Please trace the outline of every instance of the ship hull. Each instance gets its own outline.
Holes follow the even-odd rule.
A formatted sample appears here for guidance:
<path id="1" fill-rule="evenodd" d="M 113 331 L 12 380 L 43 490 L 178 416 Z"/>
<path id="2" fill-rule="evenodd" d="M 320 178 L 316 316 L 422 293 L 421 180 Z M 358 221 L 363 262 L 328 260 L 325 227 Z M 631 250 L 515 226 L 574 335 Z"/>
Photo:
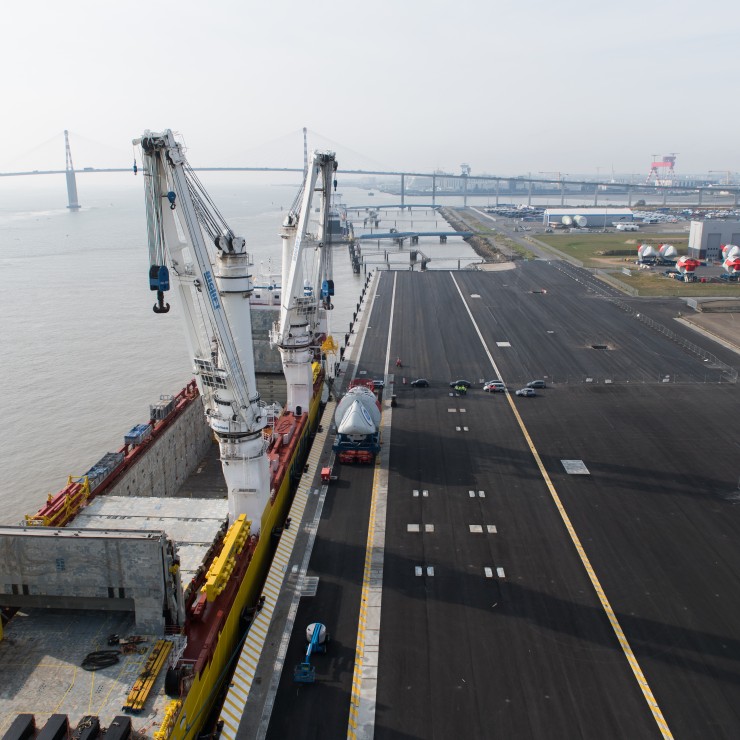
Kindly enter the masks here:
<path id="1" fill-rule="evenodd" d="M 146 542 L 152 540 L 149 532 L 158 531 L 167 552 L 174 552 L 181 583 L 183 611 L 162 620 L 162 603 L 155 594 L 152 610 L 162 626 L 144 626 L 137 586 L 146 579 L 145 593 L 157 591 L 157 579 L 134 574 L 137 562 L 128 551 L 112 560 L 123 563 L 123 575 L 113 566 L 104 581 L 118 585 L 106 598 L 88 598 L 65 581 L 54 591 L 55 581 L 35 581 L 13 560 L 17 582 L 31 584 L 1 597 L 8 617 L 19 610 L 31 612 L 9 622 L 5 634 L 16 638 L 5 642 L 0 626 L 0 648 L 9 661 L 28 664 L 5 677 L 12 694 L 0 697 L 0 706 L 6 719 L 19 711 L 35 711 L 39 723 L 49 720 L 47 705 L 51 703 L 73 723 L 81 721 L 81 707 L 100 718 L 101 727 L 114 723 L 130 687 L 128 678 L 145 665 L 145 651 L 120 656 L 127 669 L 81 676 L 66 686 L 67 666 L 78 663 L 82 654 L 105 647 L 105 634 L 144 635 L 157 640 L 171 634 L 178 650 L 169 670 L 165 668 L 146 705 L 132 717 L 134 730 L 143 736 L 196 738 L 222 698 L 221 691 L 239 651 L 250 611 L 254 613 L 278 540 L 273 534 L 283 526 L 319 422 L 322 405 L 323 374 L 316 366 L 311 401 L 300 417 L 284 410 L 270 431 L 271 496 L 260 521 L 261 537 L 247 535 L 246 543 L 235 555 L 234 566 L 222 591 L 204 604 L 204 575 L 226 544 L 226 492 L 210 432 L 203 436 L 202 410 L 194 384 L 176 398 L 171 411 L 160 421 L 152 421 L 153 432 L 133 449 L 126 448 L 113 455 L 114 469 L 101 472 L 92 491 L 87 476 L 72 482 L 35 515 L 27 517 L 27 527 L 7 527 L 0 537 L 21 538 L 36 561 L 56 563 L 72 579 L 92 545 L 108 548 L 94 564 L 103 563 L 113 542 L 143 535 Z M 195 474 L 177 494 L 145 496 L 142 492 L 164 477 L 182 480 L 189 468 Z M 54 687 L 37 707 L 38 692 L 51 680 Z M 53 636 L 69 631 L 75 638 L 58 645 Z M 58 551 L 64 540 L 75 543 L 67 554 Z M 146 563 L 163 565 L 158 549 Z M 74 536 L 90 536 L 82 550 Z M 69 532 L 66 538 L 48 537 L 49 532 Z M 151 524 L 145 534 L 137 527 L 149 519 Z M 203 455 L 184 463 L 203 448 Z M 7 727 L 0 717 L 0 736 Z M 94 587 L 87 576 L 85 589 Z M 61 608 L 54 608 L 56 594 Z"/>
<path id="2" fill-rule="evenodd" d="M 308 410 L 296 435 L 296 442 L 291 455 L 282 468 L 282 478 L 276 482 L 274 501 L 263 513 L 260 537 L 246 572 L 220 631 L 211 657 L 200 672 L 193 677 L 168 737 L 174 740 L 185 740 L 196 736 L 205 723 L 219 696 L 219 690 L 228 674 L 232 662 L 238 653 L 242 628 L 240 623 L 245 610 L 257 601 L 272 559 L 273 551 L 271 534 L 275 528 L 281 526 L 288 512 L 297 480 L 300 474 L 318 424 L 321 402 L 321 384 L 324 379 L 320 379 L 314 387 L 314 393 Z"/>

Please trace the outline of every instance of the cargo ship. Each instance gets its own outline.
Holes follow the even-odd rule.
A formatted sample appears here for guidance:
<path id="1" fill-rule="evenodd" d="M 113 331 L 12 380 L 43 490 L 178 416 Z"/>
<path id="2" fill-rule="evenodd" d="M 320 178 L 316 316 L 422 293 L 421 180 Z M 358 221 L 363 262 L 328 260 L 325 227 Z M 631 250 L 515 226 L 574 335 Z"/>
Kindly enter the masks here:
<path id="1" fill-rule="evenodd" d="M 297 262 L 303 244 L 316 244 L 307 231 L 317 176 L 323 175 L 324 199 L 318 241 L 326 228 L 333 156 L 317 156 L 297 201 L 283 226 L 283 291 L 296 299 L 284 300 L 271 339 L 283 358 L 288 400 L 284 407 L 261 403 L 255 387 L 251 328 L 244 325 L 243 313 L 213 313 L 252 294 L 242 261 L 234 268 L 244 243 L 229 233 L 215 275 L 170 261 L 195 302 L 182 310 L 192 316 L 199 300 L 208 308 L 193 324 L 210 324 L 207 348 L 198 347 L 191 336 L 196 378 L 174 397 L 164 397 L 150 407 L 150 419 L 128 431 L 118 452 L 109 453 L 17 527 L 0 527 L 0 569 L 5 576 L 0 587 L 0 664 L 4 684 L 0 697 L 0 731 L 8 740 L 39 735 L 94 737 L 104 729 L 109 737 L 195 738 L 208 728 L 250 622 L 262 603 L 261 589 L 322 411 L 327 359 L 333 347 L 325 323 L 334 287 L 324 266 L 308 292 Z M 148 199 L 150 236 L 167 232 L 151 209 L 168 202 L 186 212 L 187 185 L 166 191 L 167 202 L 158 192 Z M 145 134 L 142 144 L 168 168 L 182 152 L 169 131 L 162 135 Z M 170 309 L 163 296 L 169 279 L 161 251 L 150 269 L 150 285 L 157 293 L 156 313 Z M 166 177 L 150 163 L 148 188 Z M 197 257 L 197 238 L 192 237 L 189 257 Z M 240 396 L 239 379 L 244 380 L 246 392 Z"/>

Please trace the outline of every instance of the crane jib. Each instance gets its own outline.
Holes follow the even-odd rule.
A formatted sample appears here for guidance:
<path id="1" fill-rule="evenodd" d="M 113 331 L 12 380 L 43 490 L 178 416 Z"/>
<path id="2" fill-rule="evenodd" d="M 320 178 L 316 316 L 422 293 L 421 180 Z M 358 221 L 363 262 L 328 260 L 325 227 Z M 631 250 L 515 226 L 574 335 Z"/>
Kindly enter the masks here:
<path id="1" fill-rule="evenodd" d="M 220 309 L 220 304 L 217 290 L 215 285 L 210 271 L 204 271 L 204 278 L 206 282 L 208 292 L 214 309 Z"/>

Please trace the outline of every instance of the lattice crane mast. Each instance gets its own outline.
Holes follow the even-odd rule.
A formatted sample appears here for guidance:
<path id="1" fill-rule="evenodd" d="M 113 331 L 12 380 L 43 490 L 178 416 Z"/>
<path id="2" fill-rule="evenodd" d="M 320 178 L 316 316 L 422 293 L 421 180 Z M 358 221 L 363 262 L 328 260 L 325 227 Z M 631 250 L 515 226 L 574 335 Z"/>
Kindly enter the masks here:
<path id="1" fill-rule="evenodd" d="M 335 174 L 337 167 L 334 153 L 313 151 L 306 170 L 302 188 L 284 221 L 281 236 L 283 240 L 282 267 L 282 286 L 280 319 L 274 323 L 270 336 L 271 346 L 277 346 L 280 352 L 287 386 L 287 410 L 295 413 L 308 408 L 313 386 L 312 358 L 319 338 L 325 331 L 325 311 L 331 308 L 331 297 L 334 291 L 331 276 L 331 249 L 328 226 L 332 185 L 336 189 Z M 309 233 L 313 199 L 315 192 L 321 193 L 317 231 L 315 235 Z M 312 257 L 313 269 L 307 267 L 307 256 Z"/>
<path id="2" fill-rule="evenodd" d="M 244 240 L 233 233 L 188 164 L 180 144 L 170 129 L 160 133 L 147 132 L 133 143 L 141 147 L 146 194 L 147 224 L 150 259 L 150 289 L 157 292 L 156 313 L 166 313 L 170 307 L 164 300 L 164 292 L 169 289 L 169 272 L 177 286 L 197 383 L 202 395 L 207 420 L 219 443 L 224 475 L 228 489 L 229 515 L 232 522 L 243 513 L 252 521 L 252 533 L 258 533 L 262 514 L 271 493 L 266 441 L 262 433 L 268 418 L 256 387 L 249 297 L 253 289 L 249 269 L 251 264 Z"/>

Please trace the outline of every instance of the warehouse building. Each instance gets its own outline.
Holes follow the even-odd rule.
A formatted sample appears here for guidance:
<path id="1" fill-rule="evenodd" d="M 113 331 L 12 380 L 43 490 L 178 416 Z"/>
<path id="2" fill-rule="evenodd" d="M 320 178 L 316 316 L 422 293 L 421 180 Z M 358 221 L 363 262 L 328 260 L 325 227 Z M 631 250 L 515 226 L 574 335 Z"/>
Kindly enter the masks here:
<path id="1" fill-rule="evenodd" d="M 740 245 L 740 221 L 716 220 L 706 220 L 702 221 L 691 221 L 688 246 L 688 256 L 693 259 L 718 261 L 722 260 L 721 247 L 727 244 Z"/>
<path id="2" fill-rule="evenodd" d="M 543 218 L 544 226 L 571 226 L 590 228 L 609 228 L 618 223 L 625 223 L 634 221 L 632 210 L 628 208 L 600 207 L 562 208 L 550 208 L 545 210 Z"/>

